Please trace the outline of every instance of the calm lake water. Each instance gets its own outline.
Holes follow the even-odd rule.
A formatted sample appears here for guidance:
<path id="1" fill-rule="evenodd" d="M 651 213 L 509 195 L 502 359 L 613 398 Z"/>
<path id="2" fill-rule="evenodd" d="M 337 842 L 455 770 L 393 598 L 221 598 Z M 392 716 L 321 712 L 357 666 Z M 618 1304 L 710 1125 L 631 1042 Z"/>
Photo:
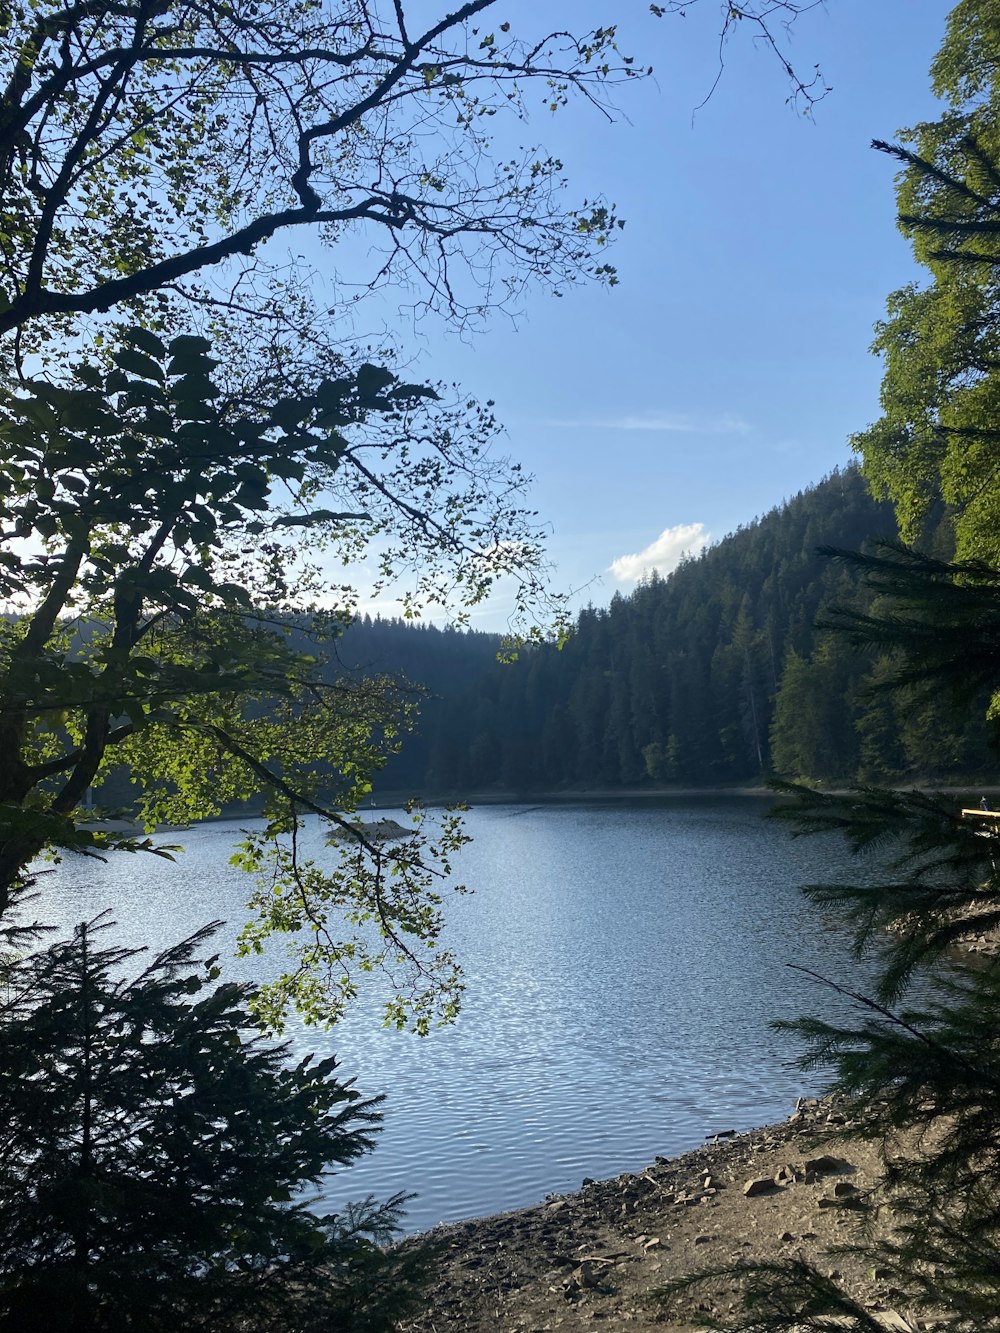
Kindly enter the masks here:
<path id="1" fill-rule="evenodd" d="M 378 1028 L 372 1009 L 356 1011 L 332 1034 L 295 1030 L 293 1048 L 334 1051 L 365 1093 L 386 1093 L 385 1128 L 376 1152 L 330 1182 L 329 1202 L 405 1189 L 417 1193 L 406 1217 L 409 1229 L 530 1204 L 550 1193 L 577 1189 L 583 1177 L 605 1177 L 696 1146 L 715 1131 L 747 1128 L 787 1116 L 796 1096 L 813 1089 L 794 1065 L 795 1044 L 767 1027 L 770 1019 L 808 1013 L 843 1016 L 845 1002 L 786 965 L 799 964 L 848 984 L 865 984 L 865 970 L 848 958 L 848 937 L 803 902 L 797 884 L 846 877 L 848 858 L 838 843 L 796 840 L 761 818 L 766 802 L 750 798 L 695 798 L 664 803 L 484 807 L 467 816 L 475 841 L 457 857 L 456 872 L 476 893 L 449 903 L 449 941 L 463 961 L 469 989 L 457 1024 L 422 1039 Z M 109 865 L 73 858 L 45 877 L 45 918 L 67 926 L 110 906 L 125 942 L 163 947 L 217 916 L 229 920 L 229 940 L 240 923 L 245 881 L 226 863 L 240 826 L 214 823 L 172 836 L 186 848 L 178 862 L 118 854 Z M 232 974 L 270 966 L 259 960 L 232 964 Z"/>

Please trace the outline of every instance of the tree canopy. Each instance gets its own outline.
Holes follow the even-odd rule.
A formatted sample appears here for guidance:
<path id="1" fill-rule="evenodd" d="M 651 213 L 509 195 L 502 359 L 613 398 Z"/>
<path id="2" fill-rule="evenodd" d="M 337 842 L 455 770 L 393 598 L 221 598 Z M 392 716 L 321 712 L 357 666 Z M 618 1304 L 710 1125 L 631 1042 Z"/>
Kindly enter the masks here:
<path id="1" fill-rule="evenodd" d="M 950 13 L 945 39 L 932 67 L 933 89 L 947 104 L 943 116 L 902 133 L 899 143 L 874 143 L 901 165 L 897 193 L 900 228 L 912 242 L 915 257 L 929 271 L 929 282 L 907 286 L 889 297 L 887 318 L 877 327 L 874 348 L 883 358 L 882 417 L 853 441 L 864 457 L 865 473 L 876 490 L 894 500 L 905 540 L 915 539 L 930 505 L 939 497 L 954 509 L 958 556 L 1000 562 L 1000 513 L 996 481 L 1000 444 L 996 421 L 1000 402 L 998 274 L 1000 263 L 1000 29 L 997 6 L 986 0 L 964 0 Z"/>
<path id="2" fill-rule="evenodd" d="M 32 345 L 62 326 L 59 319 L 120 309 L 160 310 L 177 302 L 221 302 L 226 318 L 267 313 L 284 322 L 295 294 L 259 250 L 276 233 L 309 226 L 333 246 L 359 225 L 370 232 L 368 268 L 349 275 L 351 293 L 390 281 L 413 286 L 415 303 L 461 318 L 477 316 L 492 304 L 512 299 L 533 278 L 555 286 L 584 276 L 613 279 L 603 246 L 618 221 L 613 207 L 600 200 L 565 207 L 563 164 L 529 144 L 511 154 L 494 150 L 493 117 L 525 117 L 531 102 L 555 110 L 577 93 L 606 108 L 609 87 L 636 74 L 632 60 L 617 53 L 613 26 L 575 36 L 526 20 L 516 28 L 490 17 L 495 0 L 471 0 L 434 18 L 425 7 L 354 0 L 190 4 L 184 0 L 66 5 L 14 3 L 5 10 L 0 162 L 3 225 L 0 229 L 0 332 L 22 329 Z"/>
<path id="3" fill-rule="evenodd" d="M 822 548 L 865 545 L 886 552 L 897 531 L 890 505 L 873 499 L 859 470 L 850 466 L 720 541 L 664 578 L 654 577 L 578 615 L 567 643 L 526 645 L 512 664 L 497 664 L 476 642 L 442 640 L 436 647 L 452 664 L 428 660 L 422 633 L 392 626 L 351 628 L 344 650 L 393 663 L 436 694 L 423 709 L 422 736 L 376 778 L 376 789 L 412 785 L 435 795 L 503 790 L 513 795 L 571 789 L 760 783 L 771 775 L 825 781 L 943 779 L 954 782 L 993 772 L 994 759 L 981 715 L 986 680 L 977 668 L 988 652 L 986 638 L 974 658 L 965 639 L 955 667 L 969 687 L 972 704 L 963 717 L 952 715 L 936 692 L 921 690 L 918 672 L 894 696 L 876 687 L 896 673 L 889 641 L 853 645 L 816 624 L 833 618 L 834 607 L 876 617 L 906 559 L 879 568 L 878 586 L 865 586 L 857 566 L 822 554 Z M 987 588 L 970 589 L 965 605 L 936 605 L 935 621 L 959 627 L 978 615 Z M 949 547 L 951 531 L 939 513 L 929 536 Z M 942 562 L 927 559 L 925 583 L 941 576 Z"/>

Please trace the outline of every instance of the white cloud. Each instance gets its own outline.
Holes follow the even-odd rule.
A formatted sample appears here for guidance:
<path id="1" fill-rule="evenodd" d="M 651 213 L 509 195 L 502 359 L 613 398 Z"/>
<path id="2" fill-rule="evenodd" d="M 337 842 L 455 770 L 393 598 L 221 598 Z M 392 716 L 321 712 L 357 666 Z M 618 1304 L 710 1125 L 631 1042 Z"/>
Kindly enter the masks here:
<path id="1" fill-rule="evenodd" d="M 624 415 L 617 417 L 585 419 L 556 419 L 549 424 L 562 428 L 697 434 L 704 435 L 745 434 L 751 429 L 749 423 L 731 414 L 723 414 L 716 416 L 704 416 L 666 412 L 650 412 L 638 415 Z"/>
<path id="2" fill-rule="evenodd" d="M 664 576 L 676 568 L 685 556 L 697 554 L 709 543 L 710 536 L 701 522 L 670 526 L 642 551 L 617 557 L 608 568 L 617 581 L 624 583 L 637 581 L 654 571 Z"/>

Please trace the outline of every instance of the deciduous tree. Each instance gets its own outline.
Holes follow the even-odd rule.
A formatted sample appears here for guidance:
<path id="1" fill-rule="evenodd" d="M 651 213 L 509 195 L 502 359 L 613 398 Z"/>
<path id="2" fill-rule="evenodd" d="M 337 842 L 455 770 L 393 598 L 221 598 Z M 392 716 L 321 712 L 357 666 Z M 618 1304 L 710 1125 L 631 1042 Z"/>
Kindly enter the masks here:
<path id="1" fill-rule="evenodd" d="M 278 930 L 296 941 L 291 971 L 260 1000 L 274 1023 L 291 1000 L 313 1017 L 336 1017 L 361 972 L 396 968 L 387 1016 L 420 1027 L 454 1012 L 459 973 L 440 945 L 439 883 L 462 836 L 450 819 L 435 837 L 376 843 L 347 819 L 407 724 L 409 703 L 389 681 L 334 682 L 322 660 L 354 607 L 351 587 L 330 588 L 331 569 L 372 555 L 381 582 L 403 574 L 408 614 L 435 603 L 468 609 L 507 571 L 530 602 L 541 589 L 538 535 L 522 505 L 520 473 L 490 452 L 496 427 L 489 410 L 401 380 L 378 359 L 342 352 L 347 333 L 265 242 L 307 227 L 330 246 L 356 244 L 334 303 L 393 282 L 409 288 L 417 305 L 463 323 L 514 301 L 531 280 L 556 289 L 585 276 L 614 281 L 605 248 L 619 221 L 605 200 L 566 208 L 561 163 L 537 148 L 495 149 L 490 127 L 524 119 L 533 100 L 554 111 L 577 93 L 604 109 L 610 87 L 636 75 L 609 26 L 585 35 L 484 24 L 493 0 L 473 0 L 438 17 L 364 0 L 275 4 L 99 3 L 14 5 L 5 10 L 0 129 L 0 332 L 7 380 L 0 405 L 0 464 L 6 487 L 0 523 L 0 589 L 10 614 L 0 630 L 0 911 L 24 881 L 31 858 L 47 847 L 97 852 L 142 843 L 80 827 L 79 802 L 111 762 L 126 762 L 144 778 L 144 821 L 182 821 L 217 812 L 225 801 L 266 791 L 267 830 L 245 846 L 241 863 L 260 875 L 246 949 Z M 298 834 L 309 811 L 350 834 L 339 855 L 304 861 Z"/>
<path id="2" fill-rule="evenodd" d="M 911 284 L 889 297 L 888 318 L 877 327 L 874 348 L 884 360 L 881 418 L 854 439 L 873 487 L 894 501 L 905 540 L 917 540 L 932 503 L 939 498 L 954 508 L 958 556 L 1000 562 L 1000 506 L 997 478 L 1000 462 L 998 346 L 1000 327 L 997 275 L 1000 268 L 1000 40 L 996 7 L 987 0 L 966 0 L 951 11 L 944 43 L 932 66 L 933 88 L 947 105 L 942 117 L 904 132 L 897 144 L 875 143 L 901 166 L 897 189 L 900 227 L 929 276 L 924 284 Z"/>
<path id="3" fill-rule="evenodd" d="M 487 453 L 494 427 L 489 411 L 443 405 L 434 391 L 370 365 L 265 405 L 225 393 L 207 340 L 185 335 L 165 342 L 135 326 L 108 363 L 82 362 L 65 382 L 30 381 L 3 396 L 0 590 L 14 614 L 0 624 L 0 804 L 4 833 L 0 857 L 0 906 L 7 906 L 31 859 L 47 847 L 94 852 L 138 845 L 133 837 L 80 826 L 81 798 L 111 765 L 125 763 L 142 778 L 141 815 L 146 824 L 190 822 L 262 792 L 269 824 L 244 849 L 241 862 L 261 876 L 244 947 L 257 948 L 275 930 L 296 938 L 293 970 L 270 990 L 274 1022 L 285 1002 L 297 999 L 311 1017 L 332 1017 L 353 992 L 358 971 L 403 966 L 395 980 L 416 1007 L 408 1015 L 420 1027 L 453 1011 L 459 978 L 450 954 L 433 951 L 442 925 L 436 888 L 462 835 L 447 820 L 433 851 L 415 826 L 398 843 L 375 842 L 348 819 L 407 724 L 411 703 L 391 681 L 333 674 L 326 659 L 351 604 L 333 599 L 316 562 L 326 555 L 349 562 L 375 544 L 384 575 L 413 567 L 416 599 L 475 602 L 504 570 L 521 576 L 525 596 L 537 591 L 538 550 L 530 516 L 515 503 L 517 476 Z M 308 813 L 323 816 L 349 842 L 324 870 L 301 856 L 296 833 Z M 344 939 L 345 916 L 373 931 Z M 401 1023 L 406 1013 L 394 987 L 390 1015 Z"/>

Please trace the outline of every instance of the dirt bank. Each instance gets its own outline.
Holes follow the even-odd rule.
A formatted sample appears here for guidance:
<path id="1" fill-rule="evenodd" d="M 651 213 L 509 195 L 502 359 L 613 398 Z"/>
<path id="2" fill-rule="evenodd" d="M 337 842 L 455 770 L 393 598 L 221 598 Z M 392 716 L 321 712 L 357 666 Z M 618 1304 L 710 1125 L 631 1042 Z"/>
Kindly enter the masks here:
<path id="1" fill-rule="evenodd" d="M 740 1136 L 724 1137 L 672 1160 L 659 1158 L 643 1172 L 600 1182 L 585 1181 L 577 1194 L 552 1197 L 533 1208 L 437 1228 L 430 1235 L 441 1244 L 441 1259 L 424 1314 L 404 1325 L 406 1333 L 530 1333 L 559 1329 L 565 1333 L 596 1328 L 693 1332 L 706 1315 L 732 1310 L 737 1293 L 731 1279 L 717 1279 L 664 1305 L 650 1297 L 665 1282 L 704 1267 L 798 1255 L 816 1262 L 822 1272 L 839 1271 L 848 1289 L 897 1333 L 924 1327 L 896 1306 L 892 1289 L 860 1261 L 826 1257 L 828 1247 L 846 1242 L 858 1226 L 858 1213 L 850 1204 L 877 1176 L 878 1156 L 874 1143 L 842 1138 L 850 1122 L 850 1108 L 834 1100 L 801 1104 L 789 1121 Z"/>

